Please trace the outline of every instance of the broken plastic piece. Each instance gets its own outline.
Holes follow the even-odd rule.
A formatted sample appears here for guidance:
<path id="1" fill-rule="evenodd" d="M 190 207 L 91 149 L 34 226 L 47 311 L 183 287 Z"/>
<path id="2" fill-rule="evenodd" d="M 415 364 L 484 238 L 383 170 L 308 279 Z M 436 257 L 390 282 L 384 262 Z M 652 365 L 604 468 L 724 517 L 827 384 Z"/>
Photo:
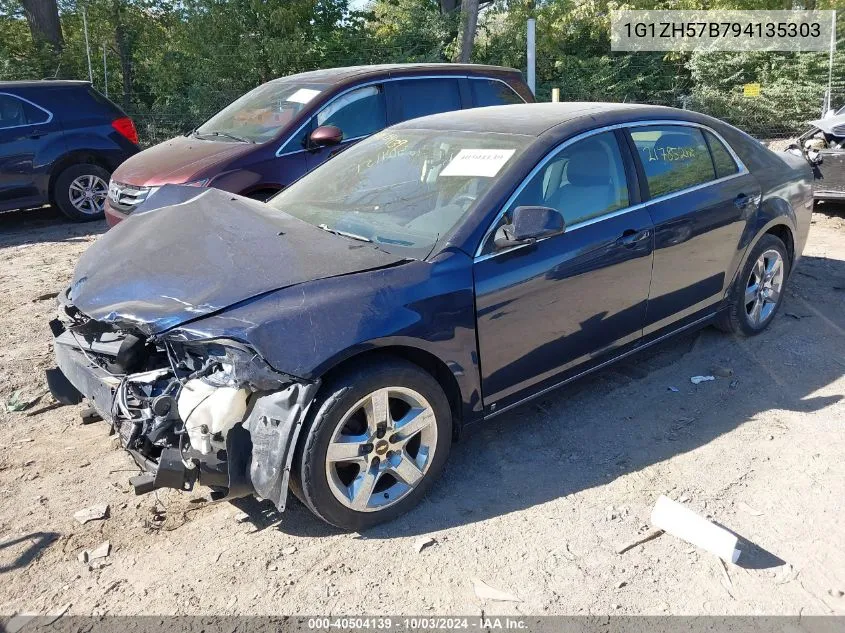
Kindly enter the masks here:
<path id="1" fill-rule="evenodd" d="M 694 376 L 690 378 L 691 384 L 697 385 L 703 382 L 710 381 L 714 381 L 715 377 L 711 375 L 705 376 Z"/>
<path id="2" fill-rule="evenodd" d="M 495 588 L 488 585 L 478 578 L 472 578 L 474 591 L 477 597 L 483 600 L 508 601 L 513 602 L 521 602 L 521 600 L 513 595 L 504 591 Z"/>
<path id="3" fill-rule="evenodd" d="M 84 425 L 90 424 L 102 420 L 102 417 L 98 411 L 91 406 L 83 408 L 80 412 L 80 416 L 83 424 Z"/>
<path id="4" fill-rule="evenodd" d="M 84 524 L 90 521 L 104 519 L 108 517 L 109 511 L 109 504 L 97 504 L 99 505 L 92 506 L 79 511 L 74 514 L 74 518 L 81 524 Z"/>
<path id="5" fill-rule="evenodd" d="M 735 535 L 700 516 L 686 507 L 664 496 L 660 496 L 652 512 L 651 521 L 653 526 L 714 554 L 724 560 L 736 563 L 741 553 L 737 547 L 738 539 Z"/>

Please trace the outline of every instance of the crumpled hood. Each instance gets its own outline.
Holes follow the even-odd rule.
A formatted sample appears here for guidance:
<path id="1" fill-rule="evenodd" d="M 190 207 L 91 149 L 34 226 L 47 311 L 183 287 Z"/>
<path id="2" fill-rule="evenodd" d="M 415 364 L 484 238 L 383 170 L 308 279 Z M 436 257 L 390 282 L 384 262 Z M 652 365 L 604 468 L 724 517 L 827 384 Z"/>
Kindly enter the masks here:
<path id="1" fill-rule="evenodd" d="M 256 146 L 250 143 L 238 143 L 198 139 L 191 137 L 179 136 L 151 147 L 131 157 L 122 163 L 112 175 L 113 181 L 136 186 L 158 186 L 169 183 L 182 183 L 197 179 L 203 171 L 222 162 L 232 160 L 253 150 Z"/>
<path id="2" fill-rule="evenodd" d="M 819 129 L 828 134 L 839 137 L 845 136 L 845 115 L 837 115 L 823 119 L 809 121 L 809 124 Z"/>
<path id="3" fill-rule="evenodd" d="M 150 336 L 261 294 L 310 281 L 396 265 L 404 259 L 365 244 L 334 235 L 263 204 L 215 189 L 198 190 L 193 187 L 166 185 L 144 205 L 166 202 L 168 206 L 140 210 L 99 238 L 79 259 L 67 299 L 83 313 L 96 320 L 135 328 Z"/>

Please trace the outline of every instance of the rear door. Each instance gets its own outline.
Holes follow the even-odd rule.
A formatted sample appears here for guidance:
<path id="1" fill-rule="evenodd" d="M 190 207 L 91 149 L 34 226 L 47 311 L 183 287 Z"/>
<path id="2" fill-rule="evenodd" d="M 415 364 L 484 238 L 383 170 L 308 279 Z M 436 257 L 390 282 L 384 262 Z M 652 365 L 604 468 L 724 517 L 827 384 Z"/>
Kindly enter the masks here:
<path id="1" fill-rule="evenodd" d="M 356 142 L 381 130 L 387 126 L 386 104 L 383 84 L 374 84 L 355 88 L 342 94 L 330 102 L 316 114 L 306 128 L 309 132 L 319 126 L 329 125 L 338 127 L 343 133 L 343 141 L 338 145 L 322 147 L 309 151 L 306 156 L 307 170 L 311 171 L 319 165 Z"/>
<path id="2" fill-rule="evenodd" d="M 10 92 L 0 92 L 0 210 L 4 210 L 39 205 L 47 202 L 46 193 L 39 184 L 41 170 L 37 164 L 37 157 L 40 146 L 51 141 L 51 136 L 58 136 L 61 131 L 51 112 L 31 100 Z"/>
<path id="3" fill-rule="evenodd" d="M 588 368 L 615 357 L 624 347 L 638 342 L 642 335 L 652 269 L 653 231 L 649 214 L 637 201 L 636 186 L 629 188 L 628 179 L 635 180 L 633 164 L 623 135 L 609 130 L 572 143 L 566 143 L 541 163 L 508 203 L 498 225 L 494 225 L 474 265 L 478 338 L 484 399 L 488 412 L 505 407 Z M 497 252 L 491 241 L 496 229 L 517 206 L 536 205 L 555 208 L 563 214 L 566 224 L 565 233 L 528 245 Z"/>
<path id="4" fill-rule="evenodd" d="M 732 282 L 744 250 L 742 237 L 748 223 L 755 215 L 760 201 L 760 187 L 756 180 L 720 138 L 707 128 L 680 123 L 643 125 L 627 129 L 638 159 L 645 199 L 649 200 L 647 208 L 655 227 L 654 269 L 644 332 L 645 336 L 698 319 L 714 311 Z"/>

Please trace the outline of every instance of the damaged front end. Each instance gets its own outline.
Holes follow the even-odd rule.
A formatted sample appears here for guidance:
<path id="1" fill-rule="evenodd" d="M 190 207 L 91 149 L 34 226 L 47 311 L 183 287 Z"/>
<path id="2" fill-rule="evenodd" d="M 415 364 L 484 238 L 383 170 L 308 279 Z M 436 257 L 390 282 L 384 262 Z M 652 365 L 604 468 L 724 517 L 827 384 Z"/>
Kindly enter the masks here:
<path id="1" fill-rule="evenodd" d="M 130 479 L 138 495 L 162 487 L 191 490 L 197 482 L 210 487 L 214 498 L 234 498 L 253 494 L 273 501 L 279 510 L 284 510 L 294 449 L 309 406 L 319 385 L 275 370 L 251 347 L 234 339 L 186 340 L 169 334 L 146 335 L 128 323 L 94 321 L 75 308 L 65 296 L 60 300 L 59 317 L 50 323 L 58 368 L 47 371 L 48 386 L 58 401 L 71 405 L 85 398 L 119 436 L 122 445 L 144 472 Z"/>

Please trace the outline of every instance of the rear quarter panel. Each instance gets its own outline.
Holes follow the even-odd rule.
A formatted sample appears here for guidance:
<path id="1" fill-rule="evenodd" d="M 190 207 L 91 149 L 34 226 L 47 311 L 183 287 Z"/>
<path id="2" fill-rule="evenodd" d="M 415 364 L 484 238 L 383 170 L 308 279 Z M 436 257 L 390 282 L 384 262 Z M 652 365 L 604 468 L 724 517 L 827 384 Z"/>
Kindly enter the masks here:
<path id="1" fill-rule="evenodd" d="M 111 125 L 112 121 L 125 115 L 123 111 L 100 95 L 92 96 L 87 86 L 35 89 L 41 99 L 53 113 L 63 131 L 61 152 L 58 145 L 50 149 L 49 162 L 50 166 L 48 175 L 52 179 L 69 164 L 83 160 L 95 159 L 111 172 L 127 158 L 139 152 L 139 147 L 118 133 Z M 45 164 L 49 161 L 45 155 Z"/>
<path id="2" fill-rule="evenodd" d="M 743 259 L 737 270 L 743 270 L 750 249 L 762 235 L 777 225 L 786 225 L 792 234 L 793 266 L 799 260 L 805 246 L 811 221 L 813 198 L 813 175 L 810 166 L 803 158 L 785 153 L 774 153 L 751 137 L 723 123 L 718 129 L 734 149 L 760 184 L 762 194 L 760 206 L 756 214 L 749 223 L 743 239 L 747 246 Z"/>

